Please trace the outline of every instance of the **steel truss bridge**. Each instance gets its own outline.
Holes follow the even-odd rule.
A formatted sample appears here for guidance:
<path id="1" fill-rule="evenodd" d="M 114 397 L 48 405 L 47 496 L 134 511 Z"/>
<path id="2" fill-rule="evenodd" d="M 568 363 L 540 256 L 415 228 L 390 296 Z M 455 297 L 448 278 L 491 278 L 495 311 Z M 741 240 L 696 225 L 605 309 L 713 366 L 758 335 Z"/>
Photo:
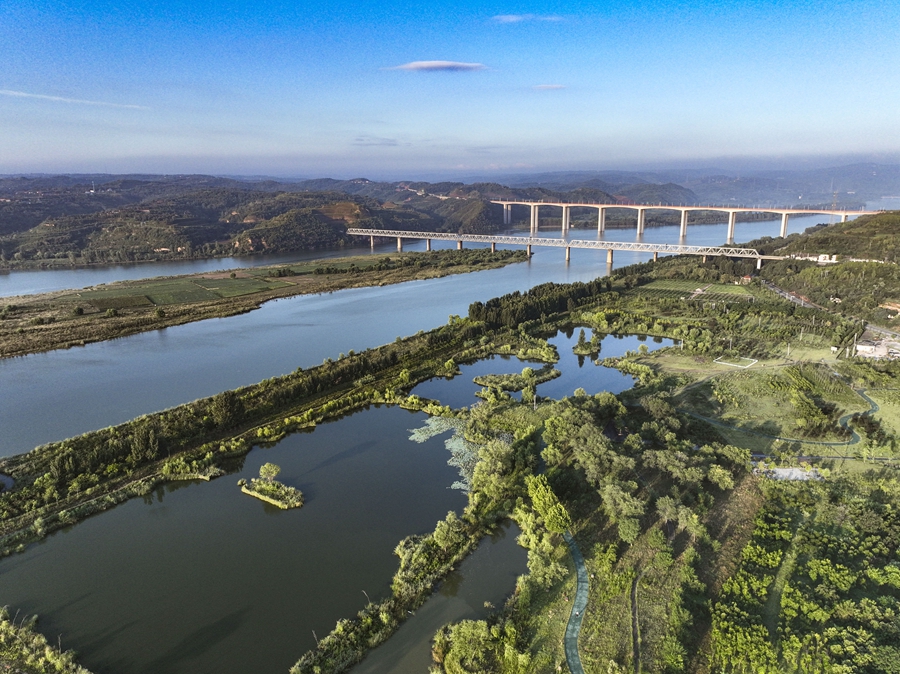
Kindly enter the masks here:
<path id="1" fill-rule="evenodd" d="M 431 240 L 457 241 L 457 249 L 462 249 L 464 242 L 481 243 L 490 243 L 493 251 L 497 244 L 524 246 L 530 256 L 532 246 L 566 248 L 566 261 L 570 260 L 570 248 L 602 250 L 607 251 L 607 262 L 612 264 L 614 251 L 639 252 L 653 252 L 655 261 L 659 254 L 670 255 L 724 256 L 756 259 L 759 268 L 763 259 L 784 259 L 780 256 L 771 256 L 761 255 L 756 249 L 713 246 L 697 246 L 673 244 L 592 240 L 540 238 L 531 236 L 491 235 L 365 229 L 347 228 L 347 234 L 358 236 L 368 236 L 374 248 L 375 238 L 396 238 L 398 251 L 402 250 L 402 239 L 426 240 L 426 250 L 431 250 Z"/>

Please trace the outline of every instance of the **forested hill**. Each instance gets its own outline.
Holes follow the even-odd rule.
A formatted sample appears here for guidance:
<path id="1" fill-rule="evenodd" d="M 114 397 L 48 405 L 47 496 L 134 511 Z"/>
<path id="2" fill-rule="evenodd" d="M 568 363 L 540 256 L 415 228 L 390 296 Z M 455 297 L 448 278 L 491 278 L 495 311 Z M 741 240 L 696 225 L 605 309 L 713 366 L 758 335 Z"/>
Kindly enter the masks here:
<path id="1" fill-rule="evenodd" d="M 198 257 L 257 252 L 285 252 L 337 246 L 347 241 L 346 226 L 434 230 L 445 225 L 441 218 L 373 199 L 332 192 L 273 192 L 249 189 L 243 185 L 191 191 L 173 196 L 115 205 L 115 201 L 128 201 L 127 197 L 109 198 L 114 205 L 99 211 L 71 213 L 47 218 L 32 228 L 0 236 L 0 261 L 8 266 L 58 261 L 73 264 Z M 102 195 L 120 194 L 113 191 Z"/>
<path id="2" fill-rule="evenodd" d="M 492 199 L 611 202 L 616 198 L 600 189 L 582 188 L 566 193 L 537 187 L 513 189 L 496 183 L 375 182 L 362 178 L 351 180 L 323 179 L 297 182 L 253 181 L 202 175 L 151 176 L 145 175 L 92 175 L 0 177 L 0 267 L 58 264 L 76 264 L 227 255 L 232 253 L 281 252 L 336 246 L 347 242 L 346 226 L 412 230 L 487 233 L 497 231 L 502 223 L 501 208 L 489 204 Z"/>
<path id="3" fill-rule="evenodd" d="M 782 248 L 783 254 L 802 253 L 837 255 L 850 258 L 900 262 L 900 211 L 891 211 L 883 213 L 863 216 L 851 221 L 829 225 L 822 225 L 809 229 L 803 237 L 789 238 L 788 244 Z"/>

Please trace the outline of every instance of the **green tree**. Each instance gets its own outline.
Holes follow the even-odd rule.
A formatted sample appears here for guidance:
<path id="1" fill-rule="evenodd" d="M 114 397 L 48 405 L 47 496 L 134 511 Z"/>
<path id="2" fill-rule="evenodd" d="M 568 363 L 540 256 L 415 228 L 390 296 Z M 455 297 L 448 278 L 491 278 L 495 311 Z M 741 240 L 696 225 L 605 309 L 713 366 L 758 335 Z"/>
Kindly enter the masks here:
<path id="1" fill-rule="evenodd" d="M 279 474 L 281 469 L 278 465 L 271 463 L 264 463 L 260 468 L 260 477 L 265 479 L 271 482 Z"/>
<path id="2" fill-rule="evenodd" d="M 543 519 L 548 530 L 557 533 L 563 533 L 571 527 L 572 523 L 570 515 L 551 488 L 545 475 L 527 476 L 527 487 L 535 508 Z"/>

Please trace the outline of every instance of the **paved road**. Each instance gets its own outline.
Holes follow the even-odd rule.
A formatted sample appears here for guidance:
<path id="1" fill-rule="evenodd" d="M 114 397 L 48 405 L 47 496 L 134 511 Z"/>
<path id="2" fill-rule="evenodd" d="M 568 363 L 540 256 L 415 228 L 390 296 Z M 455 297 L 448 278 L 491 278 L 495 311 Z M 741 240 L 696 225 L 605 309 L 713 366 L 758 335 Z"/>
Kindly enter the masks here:
<path id="1" fill-rule="evenodd" d="M 567 665 L 572 674 L 584 674 L 578 650 L 578 639 L 588 599 L 589 583 L 583 556 L 577 544 L 567 531 L 563 534 L 575 564 L 577 577 L 577 584 L 574 603 L 566 629 L 564 641 Z"/>

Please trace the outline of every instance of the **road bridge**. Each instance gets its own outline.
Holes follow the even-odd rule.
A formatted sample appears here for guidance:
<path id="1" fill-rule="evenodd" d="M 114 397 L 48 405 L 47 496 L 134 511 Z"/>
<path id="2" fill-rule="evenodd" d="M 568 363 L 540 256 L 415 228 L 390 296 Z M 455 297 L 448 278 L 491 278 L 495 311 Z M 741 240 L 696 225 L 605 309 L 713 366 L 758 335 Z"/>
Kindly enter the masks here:
<path id="1" fill-rule="evenodd" d="M 515 245 L 524 245 L 529 256 L 533 246 L 565 248 L 567 261 L 570 260 L 570 248 L 607 250 L 607 263 L 612 264 L 614 251 L 643 252 L 653 252 L 655 261 L 660 253 L 668 255 L 700 255 L 705 260 L 707 256 L 723 256 L 755 259 L 759 269 L 763 259 L 780 260 L 782 256 L 770 256 L 762 255 L 755 249 L 712 246 L 697 246 L 656 243 L 556 239 L 507 235 L 490 235 L 365 229 L 347 228 L 347 234 L 358 236 L 368 236 L 373 248 L 375 244 L 375 238 L 396 238 L 398 251 L 402 251 L 403 239 L 426 240 L 426 250 L 431 250 L 431 240 L 456 241 L 458 249 L 462 249 L 465 242 L 491 243 L 491 251 L 496 250 L 496 244 Z"/>
<path id="2" fill-rule="evenodd" d="M 540 207 L 556 207 L 562 209 L 561 225 L 564 235 L 569 229 L 572 208 L 590 208 L 598 210 L 598 234 L 605 231 L 606 211 L 611 208 L 622 209 L 629 209 L 637 211 L 637 235 L 644 234 L 646 210 L 667 210 L 681 212 L 680 235 L 683 239 L 687 234 L 688 213 L 694 211 L 713 211 L 726 213 L 728 217 L 727 243 L 733 244 L 737 213 L 772 213 L 781 215 L 781 237 L 787 236 L 789 216 L 799 214 L 807 215 L 816 214 L 836 215 L 841 217 L 841 222 L 845 222 L 849 216 L 858 216 L 881 211 L 833 209 L 757 207 L 703 205 L 626 204 L 614 203 L 576 202 L 512 200 L 491 200 L 491 203 L 501 205 L 503 209 L 503 223 L 509 225 L 512 220 L 512 206 L 517 205 L 529 207 L 531 215 L 530 226 L 532 235 L 537 232 Z"/>

